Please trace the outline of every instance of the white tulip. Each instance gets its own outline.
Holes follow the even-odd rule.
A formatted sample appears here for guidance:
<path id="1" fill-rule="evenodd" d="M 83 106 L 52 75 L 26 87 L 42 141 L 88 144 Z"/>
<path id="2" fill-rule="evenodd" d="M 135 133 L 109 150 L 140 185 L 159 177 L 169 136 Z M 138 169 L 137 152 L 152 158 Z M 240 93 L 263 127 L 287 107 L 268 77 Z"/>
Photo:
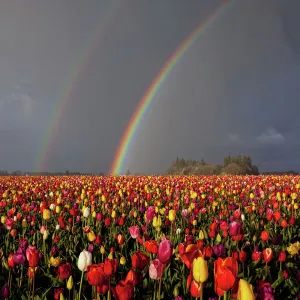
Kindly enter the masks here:
<path id="1" fill-rule="evenodd" d="M 243 214 L 241 214 L 241 220 L 244 221 L 245 221 L 245 215 Z"/>
<path id="2" fill-rule="evenodd" d="M 45 230 L 43 233 L 43 239 L 46 240 L 47 239 L 49 235 L 48 230 Z"/>
<path id="3" fill-rule="evenodd" d="M 92 264 L 92 254 L 89 252 L 85 250 L 83 250 L 80 254 L 78 260 L 78 266 L 79 270 L 83 272 L 86 271 L 87 267 Z"/>
<path id="4" fill-rule="evenodd" d="M 176 233 L 176 234 L 180 234 L 181 233 L 181 229 L 179 228 L 177 228 Z"/>
<path id="5" fill-rule="evenodd" d="M 49 209 L 53 211 L 55 208 L 55 204 L 53 203 L 52 203 L 49 208 L 51 208 Z"/>
<path id="6" fill-rule="evenodd" d="M 56 230 L 59 230 L 60 229 L 60 225 L 58 223 L 56 226 Z"/>
<path id="7" fill-rule="evenodd" d="M 90 209 L 91 208 L 87 207 L 84 209 L 83 216 L 86 218 L 88 218 L 90 214 Z"/>

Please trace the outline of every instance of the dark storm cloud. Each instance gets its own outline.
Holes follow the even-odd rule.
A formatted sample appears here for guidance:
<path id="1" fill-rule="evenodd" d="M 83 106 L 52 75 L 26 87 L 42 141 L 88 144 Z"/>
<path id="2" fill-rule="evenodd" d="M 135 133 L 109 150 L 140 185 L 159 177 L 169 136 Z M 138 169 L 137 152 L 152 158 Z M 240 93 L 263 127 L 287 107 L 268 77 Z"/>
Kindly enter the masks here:
<path id="1" fill-rule="evenodd" d="M 48 170 L 108 171 L 120 139 L 140 99 L 163 64 L 182 41 L 222 1 L 217 0 L 184 2 L 180 0 L 160 1 L 148 1 L 130 0 L 120 6 L 120 11 L 112 14 L 112 19 L 107 28 L 101 28 L 102 37 L 91 52 L 88 60 L 83 69 L 79 69 L 80 63 L 99 26 L 114 5 L 113 1 L 34 0 L 22 1 L 1 1 L 0 8 L 0 168 L 33 170 L 44 144 L 52 120 L 57 121 L 52 114 L 54 106 L 61 98 L 73 75 L 81 70 L 59 123 L 59 131 L 51 141 L 47 166 Z M 263 168 L 292 168 L 299 150 L 299 81 L 300 72 L 297 57 L 299 18 L 295 17 L 297 0 L 289 1 L 258 0 L 252 1 L 240 0 L 228 14 L 221 19 L 196 42 L 176 67 L 157 95 L 142 123 L 124 167 L 137 172 L 154 173 L 164 171 L 176 155 L 220 163 L 225 154 L 239 152 L 253 155 L 254 162 Z"/>

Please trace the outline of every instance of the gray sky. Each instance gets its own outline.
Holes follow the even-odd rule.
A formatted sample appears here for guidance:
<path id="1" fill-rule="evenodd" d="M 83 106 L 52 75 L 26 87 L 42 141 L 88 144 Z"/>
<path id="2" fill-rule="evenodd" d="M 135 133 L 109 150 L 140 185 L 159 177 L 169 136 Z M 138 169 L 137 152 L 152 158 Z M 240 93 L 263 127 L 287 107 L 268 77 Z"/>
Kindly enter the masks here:
<path id="1" fill-rule="evenodd" d="M 131 0 L 50 0 L 2 0 L 0 7 L 0 169 L 33 171 L 36 167 L 53 117 L 52 112 L 74 74 L 81 70 L 59 123 L 59 131 L 51 141 L 46 166 L 48 171 L 108 172 L 121 137 L 139 101 L 164 63 L 189 33 L 209 15 L 222 0 L 167 0 L 163 1 Z M 197 159 L 205 158 L 208 162 L 220 163 L 225 155 L 238 153 L 250 155 L 261 170 L 300 170 L 300 120 L 299 116 L 300 70 L 300 0 L 237 0 L 231 9 L 209 28 L 190 48 L 174 69 L 156 96 L 139 129 L 124 165 L 124 172 L 128 168 L 133 172 L 156 173 L 166 170 L 176 156 Z M 100 35 L 89 56 L 89 60 L 80 68 L 81 61 L 96 34 Z"/>

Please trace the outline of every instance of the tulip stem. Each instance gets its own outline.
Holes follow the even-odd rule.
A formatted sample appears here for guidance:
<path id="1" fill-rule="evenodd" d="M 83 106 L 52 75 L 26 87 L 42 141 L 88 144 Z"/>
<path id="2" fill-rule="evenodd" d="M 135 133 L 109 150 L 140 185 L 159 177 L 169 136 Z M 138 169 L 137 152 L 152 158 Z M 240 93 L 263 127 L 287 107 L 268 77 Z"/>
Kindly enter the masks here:
<path id="1" fill-rule="evenodd" d="M 227 292 L 225 290 L 223 298 L 225 300 L 227 300 Z"/>
<path id="2" fill-rule="evenodd" d="M 203 300 L 203 284 L 201 281 L 200 286 L 200 300 Z"/>
<path id="3" fill-rule="evenodd" d="M 84 271 L 82 271 L 80 285 L 78 297 L 78 300 L 80 300 L 81 296 L 82 285 L 83 281 Z"/>
<path id="4" fill-rule="evenodd" d="M 162 276 L 159 281 L 158 294 L 158 300 L 160 300 L 161 290 Z"/>

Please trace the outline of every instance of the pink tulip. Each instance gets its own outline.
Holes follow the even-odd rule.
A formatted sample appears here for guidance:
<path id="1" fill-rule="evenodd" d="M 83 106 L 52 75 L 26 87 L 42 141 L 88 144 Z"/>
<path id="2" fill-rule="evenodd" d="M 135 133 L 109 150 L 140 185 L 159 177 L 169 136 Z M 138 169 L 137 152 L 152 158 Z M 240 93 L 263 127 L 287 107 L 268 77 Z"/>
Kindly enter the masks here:
<path id="1" fill-rule="evenodd" d="M 128 228 L 130 234 L 132 238 L 137 239 L 135 238 L 139 237 L 140 233 L 140 228 L 137 226 L 132 226 Z"/>
<path id="2" fill-rule="evenodd" d="M 43 235 L 46 229 L 46 226 L 41 226 L 40 229 L 40 233 Z"/>
<path id="3" fill-rule="evenodd" d="M 154 206 L 150 206 L 150 208 L 149 206 L 146 212 L 146 217 L 148 221 L 152 221 L 155 215 L 155 208 Z"/>
<path id="4" fill-rule="evenodd" d="M 152 261 L 149 268 L 149 275 L 151 279 L 156 280 L 160 280 L 162 278 L 164 267 L 162 263 L 157 259 L 156 259 Z"/>
<path id="5" fill-rule="evenodd" d="M 5 223 L 6 228 L 9 230 L 11 230 L 13 227 L 15 222 L 14 221 L 12 218 L 8 218 Z"/>
<path id="6" fill-rule="evenodd" d="M 172 242 L 165 238 L 163 238 L 159 245 L 158 252 L 158 257 L 159 261 L 163 264 L 165 264 L 169 263 L 170 260 L 173 253 L 173 247 Z"/>

